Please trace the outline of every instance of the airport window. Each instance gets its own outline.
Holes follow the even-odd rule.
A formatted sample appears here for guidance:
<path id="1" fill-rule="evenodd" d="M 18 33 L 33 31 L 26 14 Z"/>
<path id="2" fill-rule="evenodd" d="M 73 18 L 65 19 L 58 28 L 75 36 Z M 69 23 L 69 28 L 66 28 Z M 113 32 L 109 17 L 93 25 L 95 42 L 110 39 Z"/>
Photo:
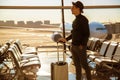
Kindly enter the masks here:
<path id="1" fill-rule="evenodd" d="M 62 10 L 61 2 L 62 0 L 54 0 L 53 1 L 45 0 L 41 1 L 37 0 L 18 0 L 1 0 L 0 3 L 0 21 L 1 23 L 8 22 L 12 22 L 15 26 L 17 23 L 22 24 L 21 20 L 25 22 L 22 22 L 26 24 L 31 22 L 31 23 L 48 24 L 53 24 L 57 25 L 62 23 L 62 13 L 61 8 Z M 83 15 L 84 14 L 89 20 L 89 22 L 96 21 L 94 22 L 109 23 L 119 23 L 120 21 L 120 5 L 119 0 L 105 0 L 107 1 L 99 0 L 101 1 L 95 0 L 90 1 L 88 0 L 80 0 L 84 3 L 85 7 Z M 74 17 L 71 13 L 71 9 L 70 11 L 71 6 L 71 2 L 76 1 L 78 0 L 64 0 L 62 1 L 64 1 L 64 16 L 65 22 L 72 23 L 73 19 L 74 21 Z M 0 24 L 1 25 L 3 25 L 4 24 Z M 11 21 L 15 21 L 13 22 Z"/>
<path id="2" fill-rule="evenodd" d="M 26 20 L 31 20 L 36 21 L 40 19 L 44 19 L 46 20 L 50 19 L 51 22 L 58 21 L 55 23 L 61 22 L 61 2 L 62 0 L 52 0 L 53 1 L 45 0 L 41 1 L 37 0 L 19 0 L 1 0 L 0 3 L 0 19 L 3 20 Z M 119 0 L 108 0 L 104 1 L 92 0 L 93 1 L 85 0 L 80 0 L 84 3 L 85 7 L 84 13 L 88 18 L 91 21 L 108 22 L 119 22 L 120 20 L 120 4 Z M 72 15 L 70 10 L 71 2 L 76 1 L 78 0 L 64 0 L 64 6 L 66 7 L 62 7 L 65 9 L 65 22 L 72 22 L 73 18 L 74 19 L 73 15 Z M 13 17 L 14 13 L 16 16 L 17 17 Z M 19 15 L 22 17 L 20 18 L 18 18 Z M 18 14 L 20 13 L 24 13 L 24 14 Z M 16 11 L 15 12 L 15 13 L 12 12 Z M 47 14 L 51 14 L 51 16 L 50 15 Z M 51 17 L 53 16 L 54 14 L 54 17 Z M 9 17 L 12 16 L 12 18 Z M 27 17 L 26 18 L 26 19 L 23 18 Z M 108 6 L 107 8 L 105 7 Z M 46 10 L 49 9 L 51 10 Z M 112 8 L 109 8 L 110 7 Z M 22 10 L 23 9 L 25 10 Z M 32 10 L 33 9 L 35 10 Z M 51 20 L 52 19 L 54 20 Z"/>
<path id="3" fill-rule="evenodd" d="M 6 5 L 13 6 L 56 6 L 61 5 L 61 0 L 51 0 L 53 1 L 45 0 L 2 0 L 0 1 L 0 5 L 8 6 Z"/>
<path id="4" fill-rule="evenodd" d="M 35 10 L 31 9 L 18 9 L 20 10 L 14 9 L 0 9 L 0 19 L 4 21 L 8 20 L 12 20 L 16 22 L 14 23 L 17 24 L 17 21 L 25 21 L 25 23 L 28 21 L 34 21 L 32 22 L 38 21 L 42 21 L 44 24 L 44 20 L 49 20 L 51 24 L 54 23 L 60 23 L 61 21 L 61 10 L 56 9 L 58 10 L 52 9 L 54 10 L 44 9 L 46 10 L 40 9 L 35 9 L 37 10 L 33 9 Z"/>

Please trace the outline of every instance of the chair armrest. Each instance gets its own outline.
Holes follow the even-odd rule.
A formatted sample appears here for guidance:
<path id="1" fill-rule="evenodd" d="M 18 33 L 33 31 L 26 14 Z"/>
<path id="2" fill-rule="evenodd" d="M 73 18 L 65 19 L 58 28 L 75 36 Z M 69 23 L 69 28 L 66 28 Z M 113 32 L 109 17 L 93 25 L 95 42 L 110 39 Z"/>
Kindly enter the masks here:
<path id="1" fill-rule="evenodd" d="M 117 54 L 112 56 L 118 56 L 119 58 L 120 54 Z"/>
<path id="2" fill-rule="evenodd" d="M 117 55 L 113 55 L 113 59 L 118 60 L 116 61 L 120 62 L 120 54 L 115 54 Z"/>

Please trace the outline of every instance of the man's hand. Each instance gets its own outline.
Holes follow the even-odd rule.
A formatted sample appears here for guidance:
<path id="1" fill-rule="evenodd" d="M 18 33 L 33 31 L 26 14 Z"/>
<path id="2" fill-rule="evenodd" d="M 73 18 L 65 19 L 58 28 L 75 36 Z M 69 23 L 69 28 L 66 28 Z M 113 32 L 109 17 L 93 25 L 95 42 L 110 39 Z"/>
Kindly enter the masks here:
<path id="1" fill-rule="evenodd" d="M 58 38 L 58 42 L 61 42 L 66 43 L 68 41 L 64 38 L 60 38 L 59 40 Z"/>

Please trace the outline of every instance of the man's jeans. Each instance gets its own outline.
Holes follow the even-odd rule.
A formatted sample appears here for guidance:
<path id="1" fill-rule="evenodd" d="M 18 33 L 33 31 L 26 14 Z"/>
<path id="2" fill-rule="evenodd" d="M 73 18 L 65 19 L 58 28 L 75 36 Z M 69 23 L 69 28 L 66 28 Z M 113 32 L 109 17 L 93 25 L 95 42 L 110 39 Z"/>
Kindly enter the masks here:
<path id="1" fill-rule="evenodd" d="M 88 65 L 86 51 L 86 46 L 84 46 L 81 50 L 79 46 L 76 46 L 72 45 L 71 49 L 73 61 L 76 69 L 76 80 L 81 80 L 82 72 L 81 68 L 82 70 L 82 66 L 85 71 L 86 73 L 87 80 L 93 80 L 91 78 L 91 74 L 90 69 Z"/>

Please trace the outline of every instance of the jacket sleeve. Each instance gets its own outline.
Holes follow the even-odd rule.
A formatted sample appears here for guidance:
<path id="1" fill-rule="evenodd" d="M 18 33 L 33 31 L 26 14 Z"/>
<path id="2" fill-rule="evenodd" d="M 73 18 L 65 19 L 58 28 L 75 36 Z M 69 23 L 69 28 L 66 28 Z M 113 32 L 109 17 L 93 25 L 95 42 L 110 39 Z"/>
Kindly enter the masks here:
<path id="1" fill-rule="evenodd" d="M 68 42 L 71 38 L 72 40 L 72 31 L 71 29 L 71 33 L 66 39 Z"/>
<path id="2" fill-rule="evenodd" d="M 65 39 L 68 41 L 71 39 L 72 39 L 72 33 Z"/>

